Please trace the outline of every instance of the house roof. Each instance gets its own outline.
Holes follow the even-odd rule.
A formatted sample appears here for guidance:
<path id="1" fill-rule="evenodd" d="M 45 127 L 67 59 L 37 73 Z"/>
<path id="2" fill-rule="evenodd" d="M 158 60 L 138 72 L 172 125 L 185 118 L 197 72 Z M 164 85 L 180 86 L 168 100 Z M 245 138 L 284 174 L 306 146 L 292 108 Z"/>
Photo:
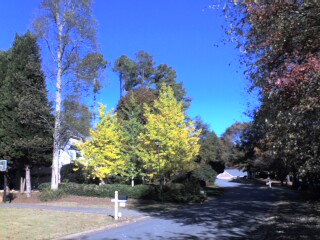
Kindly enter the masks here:
<path id="1" fill-rule="evenodd" d="M 228 180 L 233 178 L 233 176 L 227 172 L 225 171 L 222 173 L 217 175 L 217 178 L 220 179 L 227 179 Z"/>
<path id="2" fill-rule="evenodd" d="M 227 172 L 233 176 L 234 177 L 243 177 L 247 175 L 247 172 L 237 169 L 225 169 L 225 172 Z"/>
<path id="3" fill-rule="evenodd" d="M 219 179 L 232 180 L 233 178 L 242 177 L 246 176 L 247 174 L 246 172 L 236 169 L 225 169 L 223 173 L 217 175 L 218 180 Z"/>

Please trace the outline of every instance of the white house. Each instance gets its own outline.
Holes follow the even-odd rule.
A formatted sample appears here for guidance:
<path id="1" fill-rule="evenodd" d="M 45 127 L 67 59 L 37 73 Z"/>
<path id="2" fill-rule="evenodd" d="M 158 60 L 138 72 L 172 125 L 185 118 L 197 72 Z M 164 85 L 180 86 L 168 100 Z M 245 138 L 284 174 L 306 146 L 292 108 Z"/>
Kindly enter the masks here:
<path id="1" fill-rule="evenodd" d="M 78 158 L 81 157 L 81 153 L 79 151 L 77 147 L 78 144 L 83 142 L 87 140 L 89 140 L 89 138 L 79 137 L 71 136 L 73 137 L 69 137 L 64 146 L 60 149 L 59 154 L 59 175 L 61 171 L 61 168 L 65 165 L 70 164 Z M 60 174 L 59 176 L 59 183 L 60 181 Z"/>

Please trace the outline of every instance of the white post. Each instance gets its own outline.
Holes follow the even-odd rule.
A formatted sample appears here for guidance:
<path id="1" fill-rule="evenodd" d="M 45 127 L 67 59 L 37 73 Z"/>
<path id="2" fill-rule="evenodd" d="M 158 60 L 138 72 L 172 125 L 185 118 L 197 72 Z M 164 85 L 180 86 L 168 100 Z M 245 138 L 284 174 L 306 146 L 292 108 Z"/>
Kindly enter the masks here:
<path id="1" fill-rule="evenodd" d="M 132 177 L 131 182 L 132 187 L 134 187 L 134 177 Z"/>
<path id="2" fill-rule="evenodd" d="M 270 179 L 270 177 L 268 177 L 268 182 L 265 184 L 269 186 L 269 188 L 272 188 L 272 183 Z"/>
<path id="3" fill-rule="evenodd" d="M 115 220 L 118 220 L 118 191 L 115 191 L 115 217 L 114 215 Z"/>

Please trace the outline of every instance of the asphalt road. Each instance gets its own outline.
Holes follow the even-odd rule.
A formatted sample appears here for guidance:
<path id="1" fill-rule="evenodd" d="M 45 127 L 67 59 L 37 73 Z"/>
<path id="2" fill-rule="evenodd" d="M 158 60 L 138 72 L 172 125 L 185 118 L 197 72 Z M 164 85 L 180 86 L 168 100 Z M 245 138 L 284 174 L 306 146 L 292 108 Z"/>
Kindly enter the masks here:
<path id="1" fill-rule="evenodd" d="M 251 232 L 257 228 L 259 224 L 264 222 L 270 213 L 275 210 L 275 207 L 280 197 L 281 190 L 275 189 L 268 189 L 264 187 L 247 184 L 235 184 L 223 182 L 218 182 L 226 187 L 226 192 L 222 197 L 210 198 L 208 202 L 200 205 L 192 205 L 185 208 L 174 211 L 147 213 L 151 217 L 143 221 L 107 230 L 80 236 L 72 239 L 85 240 L 96 240 L 100 239 L 117 240 L 127 239 L 134 240 L 160 240 L 169 239 L 173 240 L 184 239 L 197 239 L 202 240 L 223 239 L 245 239 Z"/>

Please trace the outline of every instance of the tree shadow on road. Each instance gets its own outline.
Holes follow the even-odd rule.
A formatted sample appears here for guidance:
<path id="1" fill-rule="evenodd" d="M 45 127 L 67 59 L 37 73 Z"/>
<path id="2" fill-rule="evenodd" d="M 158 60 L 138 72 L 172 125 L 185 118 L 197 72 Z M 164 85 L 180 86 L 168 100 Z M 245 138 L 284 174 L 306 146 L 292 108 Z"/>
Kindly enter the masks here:
<path id="1" fill-rule="evenodd" d="M 305 239 L 312 240 L 319 239 L 320 227 L 320 201 L 311 201 L 305 198 L 304 193 L 290 191 L 282 195 L 281 201 L 278 206 L 278 210 L 276 214 L 270 220 L 270 222 L 263 224 L 251 235 L 250 239 L 258 239 L 265 240 L 269 239 L 280 240 L 288 240 L 295 239 L 300 240 Z"/>
<path id="2" fill-rule="evenodd" d="M 246 239 L 249 233 L 256 229 L 258 226 L 266 221 L 267 214 L 275 209 L 275 204 L 279 198 L 279 190 L 256 186 L 249 184 L 242 184 L 236 187 L 226 188 L 223 196 L 211 198 L 205 203 L 184 206 L 179 209 L 171 211 L 166 210 L 158 211 L 147 210 L 147 213 L 151 216 L 158 217 L 163 219 L 172 220 L 181 226 L 192 225 L 198 230 L 193 235 L 181 233 L 171 239 L 214 239 L 213 236 L 217 239 Z M 165 239 L 160 236 L 156 239 Z"/>

